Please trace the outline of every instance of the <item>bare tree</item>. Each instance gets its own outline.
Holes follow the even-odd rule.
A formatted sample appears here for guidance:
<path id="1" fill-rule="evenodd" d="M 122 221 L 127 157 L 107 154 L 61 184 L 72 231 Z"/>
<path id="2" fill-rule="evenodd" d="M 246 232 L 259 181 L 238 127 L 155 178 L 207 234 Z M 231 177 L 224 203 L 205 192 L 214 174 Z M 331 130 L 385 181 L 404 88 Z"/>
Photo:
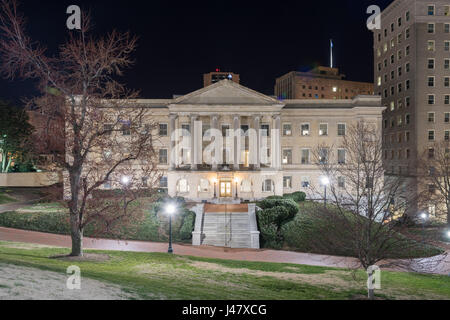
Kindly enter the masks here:
<path id="1" fill-rule="evenodd" d="M 446 141 L 444 140 L 430 145 L 418 158 L 417 165 L 418 179 L 421 190 L 419 190 L 420 198 L 419 206 L 427 208 L 433 206 L 437 218 L 442 217 L 446 220 L 448 228 L 450 228 L 450 141 Z"/>
<path id="2" fill-rule="evenodd" d="M 315 223 L 321 235 L 313 246 L 329 252 L 338 247 L 338 252 L 357 257 L 361 267 L 369 272 L 369 277 L 372 277 L 372 267 L 383 260 L 393 258 L 410 258 L 421 248 L 420 244 L 405 237 L 399 233 L 403 225 L 401 219 L 394 219 L 404 215 L 412 200 L 408 182 L 399 177 L 386 178 L 383 162 L 383 152 L 381 134 L 376 124 L 361 121 L 348 128 L 341 144 L 334 146 L 322 145 L 315 149 L 313 153 L 323 176 L 327 178 L 323 182 L 329 182 L 328 188 L 328 205 L 316 205 L 312 211 Z M 331 158 L 332 150 L 341 150 L 336 158 Z M 373 288 L 369 293 L 369 298 L 374 298 Z M 317 189 L 317 193 L 321 193 L 321 189 Z"/>
<path id="3" fill-rule="evenodd" d="M 65 179 L 71 190 L 65 195 L 70 200 L 66 203 L 69 207 L 73 257 L 83 255 L 82 241 L 84 228 L 90 223 L 108 230 L 118 225 L 119 221 L 130 219 L 132 205 L 139 195 L 132 191 L 148 185 L 154 186 L 158 177 L 152 138 L 153 124 L 148 121 L 148 109 L 139 106 L 133 99 L 137 97 L 137 92 L 127 90 L 124 85 L 115 80 L 116 76 L 121 76 L 124 69 L 132 65 L 131 55 L 136 47 L 136 38 L 127 33 L 112 32 L 102 37 L 95 37 L 90 34 L 90 16 L 83 13 L 81 30 L 70 31 L 67 41 L 60 46 L 58 56 L 48 56 L 45 47 L 32 41 L 25 33 L 24 17 L 17 11 L 17 4 L 15 0 L 0 0 L 0 41 L 1 71 L 5 77 L 13 79 L 17 76 L 24 79 L 34 79 L 38 81 L 38 86 L 43 95 L 36 103 L 53 101 L 45 106 L 46 112 L 55 117 L 63 116 L 65 121 L 65 156 L 61 161 L 61 166 L 67 173 Z M 114 195 L 95 198 L 97 190 L 105 183 L 122 190 L 120 196 Z M 144 181 L 140 178 L 146 176 L 148 180 Z"/>

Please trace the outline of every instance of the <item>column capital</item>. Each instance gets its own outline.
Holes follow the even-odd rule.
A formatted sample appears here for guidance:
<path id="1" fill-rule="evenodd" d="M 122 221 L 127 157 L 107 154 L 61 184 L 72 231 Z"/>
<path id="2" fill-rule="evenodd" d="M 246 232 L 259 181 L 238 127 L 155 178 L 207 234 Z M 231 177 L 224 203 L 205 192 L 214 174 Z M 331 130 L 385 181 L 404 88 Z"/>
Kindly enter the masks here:
<path id="1" fill-rule="evenodd" d="M 175 114 L 171 113 L 170 115 L 170 119 L 173 119 L 174 120 L 178 118 L 178 114 Z"/>
<path id="2" fill-rule="evenodd" d="M 192 119 L 194 119 L 194 120 L 199 118 L 199 115 L 197 114 L 191 114 L 188 116 Z"/>
<path id="3" fill-rule="evenodd" d="M 277 120 L 281 118 L 281 114 L 275 114 L 271 116 L 273 117 L 272 118 L 275 120 Z"/>

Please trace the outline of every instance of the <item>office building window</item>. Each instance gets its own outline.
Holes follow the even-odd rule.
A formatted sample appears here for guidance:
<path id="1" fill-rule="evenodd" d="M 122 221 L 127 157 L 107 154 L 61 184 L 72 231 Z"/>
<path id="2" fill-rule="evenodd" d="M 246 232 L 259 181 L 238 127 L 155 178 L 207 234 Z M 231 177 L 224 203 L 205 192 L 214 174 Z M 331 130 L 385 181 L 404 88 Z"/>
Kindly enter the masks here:
<path id="1" fill-rule="evenodd" d="M 428 77 L 428 87 L 433 87 L 435 86 L 434 79 L 435 81 L 435 77 Z"/>
<path id="2" fill-rule="evenodd" d="M 433 5 L 429 5 L 428 8 L 428 14 L 429 16 L 433 16 L 435 13 L 435 6 Z"/>
<path id="3" fill-rule="evenodd" d="M 433 95 L 428 95 L 428 105 L 434 105 L 435 103 L 435 96 Z"/>
<path id="4" fill-rule="evenodd" d="M 338 187 L 342 189 L 345 188 L 345 178 L 341 176 L 339 177 L 338 178 Z"/>
<path id="5" fill-rule="evenodd" d="M 162 188 L 167 189 L 168 187 L 168 178 L 164 176 L 163 178 L 162 176 L 159 182 L 159 187 Z"/>
<path id="6" fill-rule="evenodd" d="M 292 128 L 291 124 L 283 124 L 283 136 L 292 136 Z"/>
<path id="7" fill-rule="evenodd" d="M 326 164 L 328 161 L 328 149 L 326 148 L 320 148 L 319 151 L 319 163 L 322 164 Z"/>
<path id="8" fill-rule="evenodd" d="M 445 70 L 449 70 L 450 68 L 450 59 L 444 59 L 444 68 Z"/>
<path id="9" fill-rule="evenodd" d="M 408 74 L 410 71 L 410 63 L 406 63 L 405 66 L 405 70 Z"/>
<path id="10" fill-rule="evenodd" d="M 303 189 L 304 188 L 305 189 L 310 187 L 310 181 L 309 177 L 302 177 L 301 185 Z"/>
<path id="11" fill-rule="evenodd" d="M 427 29 L 429 34 L 434 34 L 435 30 L 435 24 L 433 23 L 428 23 L 428 29 Z"/>
<path id="12" fill-rule="evenodd" d="M 338 149 L 338 164 L 345 164 L 346 162 L 346 150 L 344 149 Z"/>
<path id="13" fill-rule="evenodd" d="M 411 118 L 410 114 L 406 114 L 405 117 L 405 124 L 409 125 L 410 123 Z"/>
<path id="14" fill-rule="evenodd" d="M 338 136 L 345 136 L 346 134 L 346 124 L 338 124 Z"/>
<path id="15" fill-rule="evenodd" d="M 428 122 L 430 123 L 434 123 L 435 121 L 435 113 L 433 112 L 429 112 L 428 115 Z"/>
<path id="16" fill-rule="evenodd" d="M 444 33 L 450 33 L 450 24 L 446 23 L 445 25 L 444 23 Z"/>
<path id="17" fill-rule="evenodd" d="M 445 95 L 444 98 L 444 103 L 445 105 L 449 105 L 450 103 L 450 95 Z"/>
<path id="18" fill-rule="evenodd" d="M 428 47 L 427 45 L 428 51 L 435 51 L 435 41 L 433 40 L 429 40 L 428 43 Z"/>
<path id="19" fill-rule="evenodd" d="M 405 100 L 405 107 L 410 107 L 410 97 L 406 97 Z"/>
<path id="20" fill-rule="evenodd" d="M 309 123 L 303 123 L 305 124 L 301 124 L 301 135 L 304 136 L 309 136 L 310 134 L 310 127 Z"/>
<path id="21" fill-rule="evenodd" d="M 444 140 L 446 141 L 450 141 L 450 131 L 446 130 L 444 133 Z"/>
<path id="22" fill-rule="evenodd" d="M 267 137 L 271 136 L 270 135 L 270 125 L 268 124 L 262 124 L 261 127 L 261 135 Z"/>
<path id="23" fill-rule="evenodd" d="M 168 162 L 168 150 L 166 149 L 160 149 L 159 152 L 159 164 L 167 164 Z"/>
<path id="24" fill-rule="evenodd" d="M 450 113 L 444 113 L 444 122 L 446 123 L 450 123 Z"/>
<path id="25" fill-rule="evenodd" d="M 310 150 L 308 149 L 302 149 L 301 152 L 301 164 L 309 164 L 310 162 Z"/>
<path id="26" fill-rule="evenodd" d="M 319 127 L 319 136 L 327 136 L 328 134 L 328 124 L 320 124 Z"/>
<path id="27" fill-rule="evenodd" d="M 450 86 L 450 77 L 444 77 L 444 87 L 449 88 Z"/>
<path id="28" fill-rule="evenodd" d="M 292 187 L 292 177 L 290 176 L 284 176 L 283 179 L 283 187 L 286 189 L 291 189 Z"/>
<path id="29" fill-rule="evenodd" d="M 408 10 L 405 14 L 406 21 L 409 21 L 410 19 L 410 13 Z"/>
<path id="30" fill-rule="evenodd" d="M 167 136 L 168 134 L 168 124 L 164 123 L 160 123 L 159 126 L 159 136 Z"/>
<path id="31" fill-rule="evenodd" d="M 430 141 L 434 141 L 435 139 L 435 131 L 433 130 L 429 130 L 428 133 L 428 140 Z"/>
<path id="32" fill-rule="evenodd" d="M 449 52 L 450 50 L 450 41 L 445 41 L 444 44 L 444 51 Z"/>
<path id="33" fill-rule="evenodd" d="M 435 60 L 433 59 L 428 59 L 428 69 L 434 69 L 434 64 Z"/>
<path id="34" fill-rule="evenodd" d="M 444 5 L 444 14 L 445 16 L 449 16 L 450 14 L 450 6 L 446 5 L 445 7 Z"/>
<path id="35" fill-rule="evenodd" d="M 131 123 L 128 121 L 122 125 L 122 134 L 125 136 L 127 136 L 131 135 Z"/>
<path id="36" fill-rule="evenodd" d="M 292 150 L 290 149 L 284 149 L 283 152 L 283 156 L 282 160 L 283 164 L 288 165 L 292 164 Z"/>
<path id="37" fill-rule="evenodd" d="M 410 46 L 407 46 L 405 49 L 405 55 L 408 56 L 409 56 L 410 52 Z"/>

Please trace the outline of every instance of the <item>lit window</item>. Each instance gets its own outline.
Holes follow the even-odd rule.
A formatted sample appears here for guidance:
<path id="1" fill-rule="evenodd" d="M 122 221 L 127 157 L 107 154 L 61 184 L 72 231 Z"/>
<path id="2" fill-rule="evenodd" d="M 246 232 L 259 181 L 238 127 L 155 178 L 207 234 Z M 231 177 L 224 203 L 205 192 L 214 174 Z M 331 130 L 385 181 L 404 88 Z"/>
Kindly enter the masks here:
<path id="1" fill-rule="evenodd" d="M 328 134 L 328 124 L 320 124 L 319 127 L 319 136 L 327 136 Z"/>
<path id="2" fill-rule="evenodd" d="M 301 124 L 301 135 L 304 136 L 309 136 L 310 134 L 310 125 L 307 123 L 303 124 Z"/>
<path id="3" fill-rule="evenodd" d="M 333 92 L 337 92 L 337 87 L 334 87 L 332 88 Z"/>
<path id="4" fill-rule="evenodd" d="M 435 51 L 435 41 L 431 40 L 429 41 L 428 42 L 428 51 Z"/>
<path id="5" fill-rule="evenodd" d="M 320 164 L 326 164 L 328 161 L 328 149 L 326 148 L 320 148 L 319 151 L 319 160 Z"/>
<path id="6" fill-rule="evenodd" d="M 180 193 L 188 193 L 190 188 L 189 189 L 189 184 L 187 179 L 180 179 L 178 182 L 177 187 L 177 191 Z"/>
<path id="7" fill-rule="evenodd" d="M 209 180 L 205 179 L 201 179 L 198 187 L 198 191 L 201 192 L 209 192 L 210 186 Z"/>
<path id="8" fill-rule="evenodd" d="M 283 124 L 283 136 L 291 136 L 292 134 L 292 128 L 291 124 Z"/>
<path id="9" fill-rule="evenodd" d="M 310 187 L 310 181 L 309 177 L 302 177 L 301 185 L 303 189 L 304 188 L 305 189 Z"/>
<path id="10" fill-rule="evenodd" d="M 287 176 L 283 177 L 283 187 L 286 189 L 291 189 L 292 187 L 292 177 L 290 176 Z"/>
<path id="11" fill-rule="evenodd" d="M 290 149 L 284 149 L 283 152 L 283 156 L 282 160 L 283 164 L 288 165 L 292 164 L 292 150 Z"/>

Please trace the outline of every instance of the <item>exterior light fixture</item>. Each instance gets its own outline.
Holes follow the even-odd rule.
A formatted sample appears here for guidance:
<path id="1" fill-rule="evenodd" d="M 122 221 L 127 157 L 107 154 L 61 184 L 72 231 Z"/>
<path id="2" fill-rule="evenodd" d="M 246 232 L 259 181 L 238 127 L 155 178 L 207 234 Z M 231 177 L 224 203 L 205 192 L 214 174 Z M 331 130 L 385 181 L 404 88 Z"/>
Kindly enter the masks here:
<path id="1" fill-rule="evenodd" d="M 123 176 L 121 179 L 122 184 L 127 185 L 129 184 L 130 180 L 131 179 L 127 176 Z"/>
<path id="2" fill-rule="evenodd" d="M 165 210 L 166 212 L 169 216 L 169 242 L 168 253 L 171 254 L 173 253 L 172 242 L 172 216 L 175 214 L 176 210 L 176 206 L 174 204 L 168 203 L 170 204 L 167 204 Z"/>
<path id="3" fill-rule="evenodd" d="M 422 213 L 420 217 L 424 220 L 426 220 L 428 217 L 429 216 L 425 213 Z"/>
<path id="4" fill-rule="evenodd" d="M 448 232 L 446 234 L 449 239 L 450 237 L 450 231 L 446 231 Z"/>
<path id="5" fill-rule="evenodd" d="M 235 188 L 236 200 L 238 197 L 238 188 L 239 178 L 236 177 L 235 180 Z"/>
<path id="6" fill-rule="evenodd" d="M 321 182 L 324 187 L 324 205 L 325 209 L 327 205 L 327 185 L 331 184 L 330 183 L 330 179 L 326 176 L 324 176 L 321 178 Z"/>

